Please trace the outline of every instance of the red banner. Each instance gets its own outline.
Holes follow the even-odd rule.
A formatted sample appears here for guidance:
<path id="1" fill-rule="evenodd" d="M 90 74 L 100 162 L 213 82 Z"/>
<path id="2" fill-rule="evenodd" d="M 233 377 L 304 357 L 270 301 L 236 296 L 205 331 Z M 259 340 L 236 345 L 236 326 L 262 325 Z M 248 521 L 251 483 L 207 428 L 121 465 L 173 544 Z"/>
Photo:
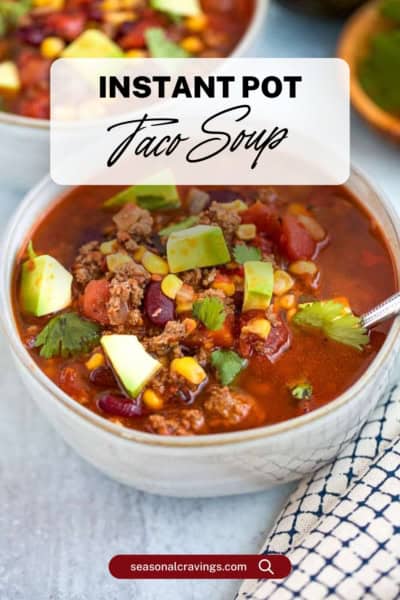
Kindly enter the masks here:
<path id="1" fill-rule="evenodd" d="M 112 558 L 109 564 L 110 573 L 116 578 L 123 579 L 254 579 L 281 579 L 288 576 L 291 571 L 291 564 L 288 558 L 282 555 L 273 554 L 269 555 L 118 555 Z"/>

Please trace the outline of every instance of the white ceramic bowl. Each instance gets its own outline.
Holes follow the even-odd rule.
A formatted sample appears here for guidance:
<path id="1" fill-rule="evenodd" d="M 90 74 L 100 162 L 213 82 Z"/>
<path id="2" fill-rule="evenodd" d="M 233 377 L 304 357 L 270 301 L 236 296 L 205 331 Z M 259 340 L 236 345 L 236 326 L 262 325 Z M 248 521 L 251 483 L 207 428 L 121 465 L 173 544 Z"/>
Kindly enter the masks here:
<path id="1" fill-rule="evenodd" d="M 46 179 L 29 193 L 12 220 L 4 237 L 0 275 L 0 297 L 4 331 L 19 372 L 29 393 L 49 420 L 69 444 L 84 458 L 114 479 L 146 491 L 170 496 L 216 496 L 257 491 L 304 476 L 334 457 L 344 445 L 356 434 L 379 399 L 391 385 L 400 344 L 400 322 L 396 320 L 378 356 L 360 379 L 345 393 L 329 404 L 309 414 L 278 424 L 241 432 L 202 436 L 178 437 L 163 437 L 127 429 L 103 419 L 71 399 L 43 374 L 22 344 L 17 331 L 12 309 L 11 288 L 12 274 L 18 252 L 35 224 L 63 189 Z M 361 199 L 383 229 L 393 254 L 398 278 L 400 275 L 400 226 L 398 218 L 381 194 L 377 193 L 364 177 L 353 171 L 348 186 Z"/>
<path id="2" fill-rule="evenodd" d="M 38 182 L 49 170 L 49 121 L 40 119 L 33 119 L 7 113 L 0 111 L 0 183 L 12 189 L 25 191 Z M 255 0 L 256 5 L 254 15 L 245 34 L 231 56 L 251 56 L 255 46 L 255 42 L 263 24 L 269 0 Z"/>

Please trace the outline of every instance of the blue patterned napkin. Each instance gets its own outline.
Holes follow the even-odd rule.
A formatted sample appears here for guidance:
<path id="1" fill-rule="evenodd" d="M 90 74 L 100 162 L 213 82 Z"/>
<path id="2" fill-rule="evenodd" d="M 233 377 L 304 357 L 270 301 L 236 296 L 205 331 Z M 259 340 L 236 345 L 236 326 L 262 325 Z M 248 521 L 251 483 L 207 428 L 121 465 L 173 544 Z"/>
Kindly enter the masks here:
<path id="1" fill-rule="evenodd" d="M 346 447 L 334 462 L 322 468 L 303 481 L 289 499 L 262 549 L 263 553 L 283 553 L 289 557 L 293 566 L 292 574 L 284 580 L 244 580 L 236 600 L 335 600 L 398 600 L 400 596 L 400 388 L 394 388 L 389 395 L 379 404 L 355 441 Z"/>

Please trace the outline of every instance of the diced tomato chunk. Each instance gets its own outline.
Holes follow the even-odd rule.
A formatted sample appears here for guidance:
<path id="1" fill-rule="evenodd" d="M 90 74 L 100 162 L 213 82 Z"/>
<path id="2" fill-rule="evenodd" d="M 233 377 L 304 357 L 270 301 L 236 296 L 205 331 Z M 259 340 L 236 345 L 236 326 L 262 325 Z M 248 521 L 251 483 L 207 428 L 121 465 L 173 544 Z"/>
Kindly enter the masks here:
<path id="1" fill-rule="evenodd" d="M 21 54 L 18 60 L 18 65 L 21 82 L 23 88 L 35 86 L 35 85 L 47 82 L 49 76 L 51 61 L 43 58 L 39 55 L 28 52 Z"/>
<path id="2" fill-rule="evenodd" d="M 22 98 L 18 103 L 18 113 L 22 115 L 22 116 L 39 119 L 48 119 L 50 115 L 50 100 L 48 90 L 37 90 Z"/>
<path id="3" fill-rule="evenodd" d="M 288 214 L 283 217 L 282 226 L 282 232 L 279 243 L 281 251 L 286 255 L 289 260 L 309 259 L 313 257 L 316 249 L 316 244 L 315 242 L 307 231 L 301 224 L 295 216 Z"/>
<path id="4" fill-rule="evenodd" d="M 81 305 L 83 313 L 86 317 L 103 325 L 107 325 L 109 321 L 107 311 L 107 303 L 110 297 L 109 284 L 104 278 L 100 280 L 94 280 L 88 283 L 86 287 L 83 295 L 81 298 Z"/>
<path id="5" fill-rule="evenodd" d="M 222 328 L 216 331 L 208 332 L 208 336 L 212 340 L 215 347 L 230 348 L 233 346 L 234 342 L 232 327 L 233 323 L 231 319 L 228 318 L 225 322 Z"/>
<path id="6" fill-rule="evenodd" d="M 278 209 L 273 205 L 267 205 L 257 201 L 247 210 L 241 213 L 242 223 L 249 224 L 255 224 L 258 232 L 267 234 L 273 241 L 278 241 L 281 232 L 281 228 Z"/>
<path id="7" fill-rule="evenodd" d="M 265 341 L 253 334 L 249 334 L 241 335 L 239 345 L 240 354 L 245 357 L 249 357 L 255 355 L 262 357 L 268 358 L 273 364 L 282 353 L 288 349 L 291 337 L 289 329 L 285 321 L 279 316 L 271 329 L 270 333 Z M 254 310 L 252 312 L 256 317 L 257 315 Z"/>
<path id="8" fill-rule="evenodd" d="M 65 41 L 70 42 L 77 38 L 84 30 L 86 18 L 84 14 L 79 12 L 67 14 L 67 13 L 53 12 L 45 19 L 45 26 L 49 33 L 63 38 Z"/>

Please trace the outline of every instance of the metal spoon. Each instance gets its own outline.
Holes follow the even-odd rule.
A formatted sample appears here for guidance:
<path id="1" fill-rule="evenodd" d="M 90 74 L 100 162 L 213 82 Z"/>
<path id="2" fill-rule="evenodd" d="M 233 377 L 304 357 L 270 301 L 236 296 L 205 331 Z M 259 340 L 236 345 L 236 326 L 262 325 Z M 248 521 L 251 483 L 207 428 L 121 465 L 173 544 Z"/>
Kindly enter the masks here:
<path id="1" fill-rule="evenodd" d="M 400 314 L 400 293 L 397 293 L 390 297 L 372 309 L 368 312 L 361 316 L 361 323 L 364 328 L 369 329 L 387 320 Z"/>

